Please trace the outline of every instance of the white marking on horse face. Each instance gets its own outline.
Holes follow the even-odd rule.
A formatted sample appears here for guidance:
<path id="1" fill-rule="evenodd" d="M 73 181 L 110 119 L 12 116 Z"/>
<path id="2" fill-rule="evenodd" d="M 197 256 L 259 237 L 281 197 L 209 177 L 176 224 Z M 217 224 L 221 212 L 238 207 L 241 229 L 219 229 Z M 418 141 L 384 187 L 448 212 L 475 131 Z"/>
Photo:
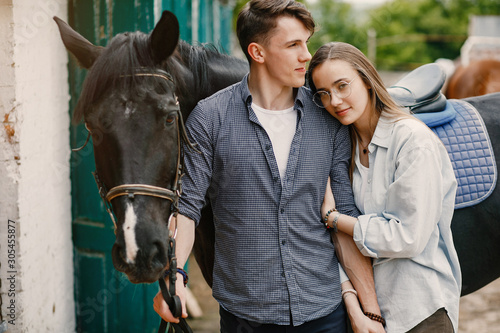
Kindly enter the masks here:
<path id="1" fill-rule="evenodd" d="M 138 250 L 137 241 L 136 243 L 135 227 L 137 223 L 137 217 L 132 206 L 132 204 L 128 203 L 125 215 L 125 220 L 123 226 L 124 237 L 126 253 L 126 260 L 128 264 L 134 264 L 135 260 Z"/>
<path id="2" fill-rule="evenodd" d="M 127 118 L 128 119 L 133 112 L 134 114 L 135 108 L 132 104 L 132 103 L 127 102 L 126 104 L 125 113 L 124 111 L 125 118 Z"/>

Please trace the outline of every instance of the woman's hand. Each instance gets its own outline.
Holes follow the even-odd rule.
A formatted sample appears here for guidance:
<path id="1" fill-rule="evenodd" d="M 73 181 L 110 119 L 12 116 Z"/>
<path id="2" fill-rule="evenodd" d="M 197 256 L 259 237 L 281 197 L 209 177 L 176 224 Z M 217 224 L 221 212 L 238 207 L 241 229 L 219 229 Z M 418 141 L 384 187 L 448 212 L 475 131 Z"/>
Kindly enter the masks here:
<path id="1" fill-rule="evenodd" d="M 351 326 L 353 330 L 354 333 L 384 333 L 386 332 L 384 328 L 381 323 L 374 321 L 363 315 L 359 316 L 355 319 L 350 316 Z"/>
<path id="2" fill-rule="evenodd" d="M 346 292 L 342 297 L 347 310 L 352 329 L 354 333 L 386 333 L 382 324 L 369 318 L 362 312 L 360 304 L 356 293 Z M 348 280 L 343 282 L 341 286 L 342 290 L 353 290 L 352 282 Z"/>
<path id="3" fill-rule="evenodd" d="M 324 218 L 327 212 L 332 209 L 335 209 L 335 200 L 331 189 L 331 185 L 330 178 L 328 178 L 328 180 L 325 192 L 324 200 L 321 209 L 321 214 L 322 218 Z"/>

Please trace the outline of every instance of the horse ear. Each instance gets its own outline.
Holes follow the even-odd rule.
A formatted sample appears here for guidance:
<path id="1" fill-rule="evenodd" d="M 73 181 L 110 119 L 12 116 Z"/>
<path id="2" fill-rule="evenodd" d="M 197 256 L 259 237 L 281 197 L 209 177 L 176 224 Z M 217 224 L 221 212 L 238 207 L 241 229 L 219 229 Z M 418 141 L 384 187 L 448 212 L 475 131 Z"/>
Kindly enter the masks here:
<path id="1" fill-rule="evenodd" d="M 179 41 L 179 23 L 175 15 L 169 11 L 164 11 L 159 21 L 152 32 L 150 38 L 150 42 L 155 62 L 158 64 L 167 59 L 174 51 Z"/>
<path id="2" fill-rule="evenodd" d="M 63 42 L 67 50 L 76 57 L 81 67 L 88 69 L 93 65 L 95 61 L 100 55 L 104 47 L 96 46 L 94 45 L 74 30 L 65 22 L 54 15 L 53 19 L 57 23 L 61 36 Z"/>

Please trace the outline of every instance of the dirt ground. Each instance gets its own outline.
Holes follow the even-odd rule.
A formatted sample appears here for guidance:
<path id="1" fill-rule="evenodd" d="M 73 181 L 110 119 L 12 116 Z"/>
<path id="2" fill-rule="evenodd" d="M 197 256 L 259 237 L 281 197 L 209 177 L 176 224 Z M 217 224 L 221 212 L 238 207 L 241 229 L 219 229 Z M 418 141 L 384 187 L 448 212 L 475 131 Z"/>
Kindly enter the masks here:
<path id="1" fill-rule="evenodd" d="M 461 298 L 460 307 L 459 333 L 500 333 L 500 279 L 498 279 L 474 293 Z M 202 316 L 198 318 L 190 318 L 188 322 L 195 333 L 214 333 L 219 332 L 219 323 L 218 304 L 213 298 L 211 294 L 211 290 L 204 280 L 194 258 L 191 258 L 189 262 L 189 271 L 190 281 L 189 286 L 203 312 Z"/>

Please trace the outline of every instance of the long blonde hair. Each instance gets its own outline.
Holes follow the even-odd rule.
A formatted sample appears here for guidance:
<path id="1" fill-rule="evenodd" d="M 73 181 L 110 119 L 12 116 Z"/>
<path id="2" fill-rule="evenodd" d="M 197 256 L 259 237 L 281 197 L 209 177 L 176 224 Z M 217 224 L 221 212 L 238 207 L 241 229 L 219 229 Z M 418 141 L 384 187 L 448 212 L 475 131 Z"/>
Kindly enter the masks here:
<path id="1" fill-rule="evenodd" d="M 327 61 L 336 60 L 341 60 L 347 62 L 356 70 L 363 81 L 369 89 L 369 97 L 372 105 L 371 110 L 373 110 L 373 116 L 391 118 L 396 121 L 400 119 L 410 117 L 410 115 L 403 111 L 392 98 L 385 87 L 383 82 L 379 74 L 373 65 L 365 55 L 357 48 L 349 44 L 341 42 L 330 42 L 320 47 L 311 59 L 307 76 L 308 82 L 311 89 L 314 94 L 317 90 L 312 79 L 312 74 L 317 67 Z M 349 125 L 352 151 L 351 156 L 350 174 L 352 180 L 352 173 L 354 169 L 354 159 L 357 141 L 359 140 L 359 136 L 353 125 Z"/>

